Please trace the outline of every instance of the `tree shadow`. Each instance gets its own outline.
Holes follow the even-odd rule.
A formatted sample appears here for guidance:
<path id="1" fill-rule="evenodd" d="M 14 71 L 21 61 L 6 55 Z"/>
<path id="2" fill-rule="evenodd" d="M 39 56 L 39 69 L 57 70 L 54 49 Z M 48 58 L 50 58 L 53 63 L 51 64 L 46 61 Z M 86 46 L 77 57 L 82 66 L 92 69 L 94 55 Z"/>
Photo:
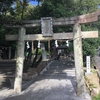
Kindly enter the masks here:
<path id="1" fill-rule="evenodd" d="M 68 70 L 73 70 L 75 67 L 74 66 L 74 62 L 72 61 L 64 61 L 54 60 L 52 64 L 50 65 L 48 70 L 41 75 L 40 75 L 36 77 L 32 80 L 27 83 L 27 85 L 24 85 L 22 90 L 24 91 L 26 89 L 32 84 L 36 82 L 37 81 L 48 79 L 59 79 L 57 80 L 62 79 L 68 79 L 69 80 L 70 79 L 73 84 L 71 85 L 74 85 L 75 88 L 76 83 L 76 79 L 74 78 L 76 78 L 74 74 L 73 76 L 73 71 L 72 71 L 72 75 L 71 76 L 67 75 L 69 74 L 65 72 Z M 63 67 L 63 65 L 65 66 L 67 67 Z"/>
<path id="2" fill-rule="evenodd" d="M 0 80 L 1 81 L 0 84 L 0 90 L 3 90 L 11 87 L 10 80 L 6 77 L 2 77 Z"/>

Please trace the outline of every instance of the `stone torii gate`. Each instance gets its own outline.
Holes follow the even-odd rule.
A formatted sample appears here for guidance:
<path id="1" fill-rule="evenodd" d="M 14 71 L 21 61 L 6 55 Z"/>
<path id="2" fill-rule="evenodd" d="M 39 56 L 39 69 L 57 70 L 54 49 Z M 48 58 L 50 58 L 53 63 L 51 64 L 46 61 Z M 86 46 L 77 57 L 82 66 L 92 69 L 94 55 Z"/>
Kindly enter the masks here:
<path id="1" fill-rule="evenodd" d="M 82 95 L 85 91 L 86 92 L 84 79 L 83 70 L 83 65 L 82 48 L 82 38 L 97 38 L 98 36 L 98 31 L 89 31 L 81 32 L 81 29 L 80 24 L 83 24 L 93 22 L 98 20 L 98 16 L 100 15 L 100 11 L 99 11 L 88 14 L 74 17 L 66 18 L 61 18 L 53 19 L 50 17 L 41 18 L 41 20 L 35 20 L 21 21 L 22 25 L 14 24 L 13 23 L 10 25 L 6 25 L 7 28 L 19 28 L 19 32 L 18 35 L 6 35 L 6 39 L 7 41 L 18 40 L 17 53 L 16 66 L 16 70 L 14 86 L 14 90 L 16 93 L 20 93 L 22 88 L 22 79 L 23 69 L 24 51 L 24 47 L 25 43 L 23 42 L 27 41 L 42 40 L 40 41 L 45 40 L 45 41 L 55 39 L 55 40 L 62 39 L 73 39 L 74 49 L 75 66 L 76 74 L 76 81 L 77 85 L 76 87 L 77 91 L 76 91 L 78 96 Z M 53 26 L 72 25 L 70 24 L 74 25 L 73 30 L 73 32 L 67 33 L 53 33 L 52 25 Z M 41 26 L 42 32 L 42 34 L 40 34 L 26 35 L 26 29 L 24 28 L 33 27 L 38 27 Z"/>

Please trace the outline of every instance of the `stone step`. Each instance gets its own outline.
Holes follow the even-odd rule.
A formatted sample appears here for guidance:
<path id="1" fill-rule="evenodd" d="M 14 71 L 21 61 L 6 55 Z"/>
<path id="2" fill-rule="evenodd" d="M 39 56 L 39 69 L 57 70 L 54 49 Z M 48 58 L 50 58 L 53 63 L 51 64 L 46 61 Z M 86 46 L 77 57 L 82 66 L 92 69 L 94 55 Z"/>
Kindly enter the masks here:
<path id="1" fill-rule="evenodd" d="M 53 68 L 57 68 L 64 67 L 69 68 L 70 67 L 74 67 L 74 64 L 73 63 L 70 63 L 66 64 L 65 65 L 63 64 L 59 65 L 61 64 L 55 65 L 51 65 L 48 67 Z"/>
<path id="2" fill-rule="evenodd" d="M 52 98 L 50 100 L 85 100 L 81 98 L 73 95 L 63 95 L 57 96 L 59 95 L 54 94 L 55 96 L 52 95 L 52 97 L 50 97 L 49 96 L 43 100 L 49 100 L 49 98 Z"/>
<path id="3" fill-rule="evenodd" d="M 5 65 L 0 65 L 0 69 L 4 69 L 11 68 L 16 68 L 16 65 L 7 65 L 3 64 Z"/>
<path id="4" fill-rule="evenodd" d="M 13 68 L 14 67 L 15 69 L 16 65 L 16 61 L 14 60 L 1 60 L 0 63 L 0 69 L 11 68 Z"/>
<path id="5" fill-rule="evenodd" d="M 43 74 L 48 75 L 46 74 L 56 75 L 54 74 L 61 75 L 63 74 L 66 75 L 64 74 L 69 75 L 74 75 L 75 77 L 75 72 L 64 72 L 66 73 L 60 72 L 51 72 L 53 73 L 49 72 L 46 72 Z"/>
<path id="6" fill-rule="evenodd" d="M 47 79 L 67 79 L 66 76 L 67 75 L 63 75 L 61 76 L 60 74 L 59 78 L 57 75 L 46 74 L 48 75 L 44 74 L 42 74 L 41 77 L 37 78 L 40 80 Z M 73 78 L 72 77 L 72 79 L 73 79 Z"/>
<path id="7" fill-rule="evenodd" d="M 73 63 L 74 65 L 74 60 L 73 62 L 71 61 L 55 61 L 51 64 L 55 65 L 60 64 L 61 65 L 62 64 Z"/>
<path id="8" fill-rule="evenodd" d="M 57 70 L 58 71 L 63 70 L 61 71 L 68 70 L 74 70 L 76 68 L 72 67 L 57 67 L 59 68 L 55 67 L 57 68 L 51 67 L 53 68 L 49 67 L 48 70 Z"/>
<path id="9" fill-rule="evenodd" d="M 74 63 L 69 63 L 65 64 L 60 64 L 52 65 L 54 64 L 50 65 L 50 67 L 59 66 L 74 66 Z"/>
<path id="10" fill-rule="evenodd" d="M 71 69 L 66 69 L 62 68 L 56 69 L 58 68 L 54 69 L 49 69 L 45 72 L 50 73 L 75 73 L 75 68 Z M 63 69 L 63 70 L 62 71 L 62 69 Z"/>
<path id="11" fill-rule="evenodd" d="M 15 71 L 15 68 L 1 68 L 0 71 Z"/>
<path id="12" fill-rule="evenodd" d="M 61 68 L 63 67 L 59 68 L 50 68 L 46 70 L 49 72 L 74 72 L 75 70 L 75 68 L 68 68 L 70 69 L 66 68 Z"/>
<path id="13" fill-rule="evenodd" d="M 64 76 L 62 77 L 67 76 L 73 76 L 74 78 L 75 74 L 73 73 L 44 73 L 43 75 L 47 76 L 45 75 L 50 76 Z"/>

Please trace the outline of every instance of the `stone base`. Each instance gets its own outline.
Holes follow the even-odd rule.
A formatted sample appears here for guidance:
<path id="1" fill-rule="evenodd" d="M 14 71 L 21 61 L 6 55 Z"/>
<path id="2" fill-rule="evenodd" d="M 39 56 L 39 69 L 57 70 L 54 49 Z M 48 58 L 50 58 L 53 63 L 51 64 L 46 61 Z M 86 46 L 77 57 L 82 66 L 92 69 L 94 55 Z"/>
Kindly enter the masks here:
<path id="1" fill-rule="evenodd" d="M 79 96 L 84 100 L 92 100 L 89 94 L 88 93 L 84 93 Z"/>
<path id="2" fill-rule="evenodd" d="M 91 72 L 89 73 L 85 72 L 85 76 L 93 74 Z"/>

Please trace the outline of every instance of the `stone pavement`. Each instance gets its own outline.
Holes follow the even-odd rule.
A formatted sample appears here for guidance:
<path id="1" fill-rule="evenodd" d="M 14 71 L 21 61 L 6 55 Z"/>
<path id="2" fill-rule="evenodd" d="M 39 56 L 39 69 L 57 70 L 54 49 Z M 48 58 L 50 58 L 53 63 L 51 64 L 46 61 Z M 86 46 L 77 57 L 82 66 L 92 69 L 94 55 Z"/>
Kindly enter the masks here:
<path id="1" fill-rule="evenodd" d="M 23 91 L 22 93 L 17 95 L 13 95 L 13 94 L 6 98 L 4 100 L 89 100 L 87 99 L 83 99 L 76 96 L 75 88 L 76 86 L 75 74 L 75 70 L 73 62 L 67 61 L 66 60 L 60 61 L 57 60 L 53 61 L 51 65 L 50 65 L 48 70 L 41 75 L 36 77 L 35 78 L 32 82 L 32 84 L 24 90 Z M 0 100 L 3 100 L 2 97 L 2 95 L 0 95 Z"/>

